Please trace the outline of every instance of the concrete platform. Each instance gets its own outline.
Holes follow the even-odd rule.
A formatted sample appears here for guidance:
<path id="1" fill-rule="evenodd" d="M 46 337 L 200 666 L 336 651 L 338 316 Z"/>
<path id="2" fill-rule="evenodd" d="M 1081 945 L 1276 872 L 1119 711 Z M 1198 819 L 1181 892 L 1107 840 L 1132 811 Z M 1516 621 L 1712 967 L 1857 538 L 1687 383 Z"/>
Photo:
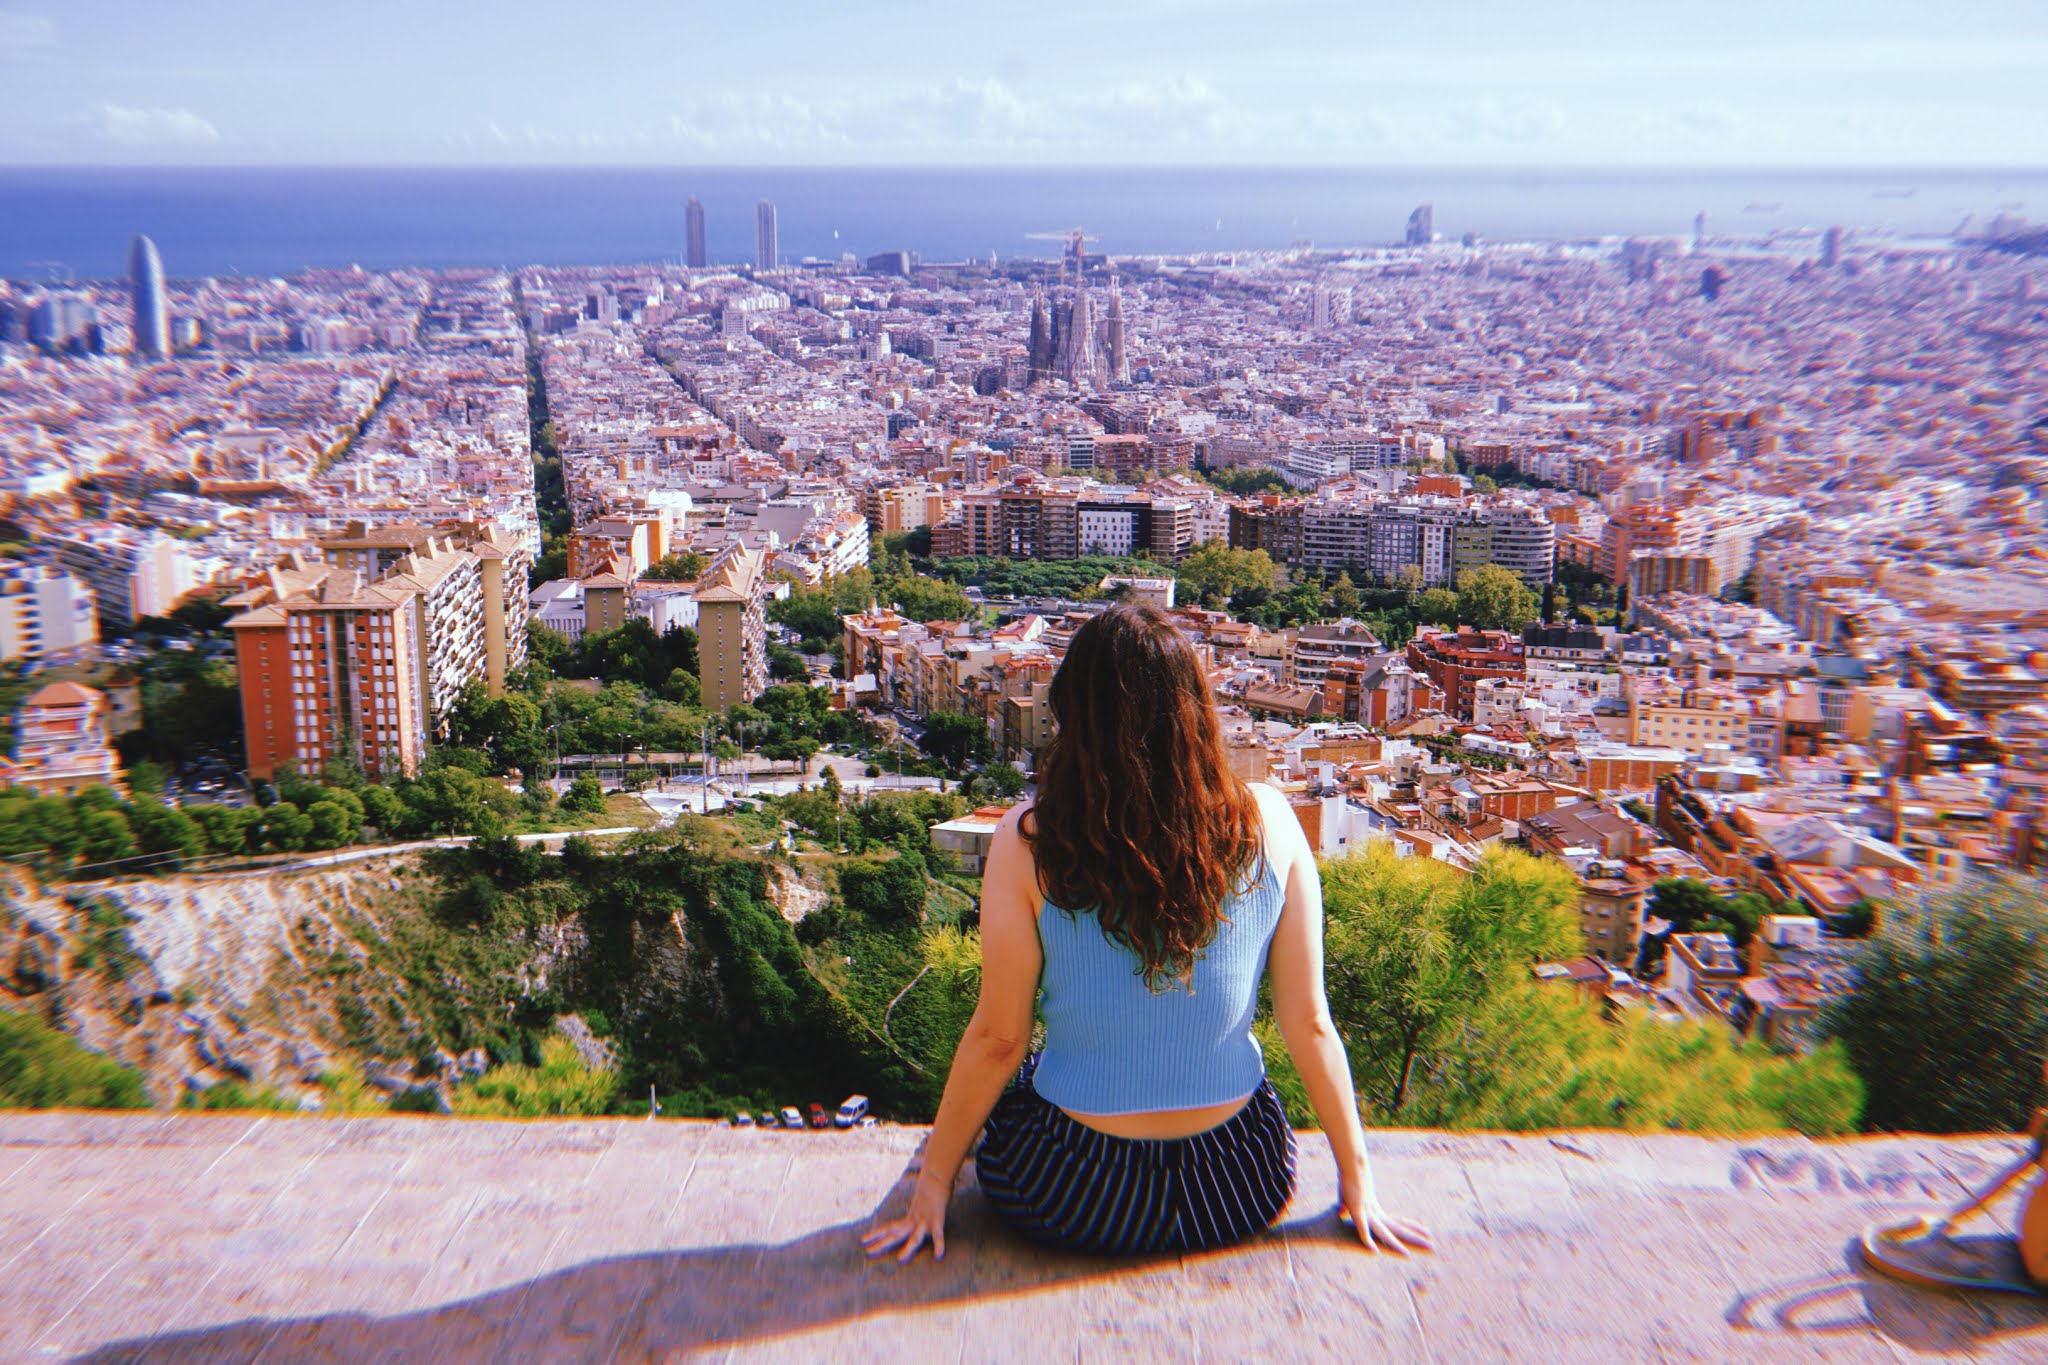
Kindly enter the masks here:
<path id="1" fill-rule="evenodd" d="M 1835 1144 L 1573 1134 L 1507 1138 L 1404 1131 L 1372 1139 L 1385 1202 L 1433 1227 L 1439 1251 L 1406 1261 L 1364 1253 L 1334 1219 L 1334 1171 L 1320 1138 L 1304 1136 L 1301 1192 L 1277 1231 L 1236 1251 L 1132 1263 L 1048 1255 L 1009 1239 L 968 1183 L 957 1201 L 946 1262 L 865 1263 L 855 1237 L 879 1205 L 904 1198 L 922 1130 L 774 1134 L 679 1122 L 548 1122 L 0 1113 L 0 1359 L 124 1361 L 843 1360 L 1789 1360 L 2048 1359 L 2048 1299 L 1972 1298 L 1899 1286 L 1862 1269 L 1852 1239 L 1874 1217 L 1945 1204 L 2020 1148 L 2016 1141 L 1869 1140 Z"/>

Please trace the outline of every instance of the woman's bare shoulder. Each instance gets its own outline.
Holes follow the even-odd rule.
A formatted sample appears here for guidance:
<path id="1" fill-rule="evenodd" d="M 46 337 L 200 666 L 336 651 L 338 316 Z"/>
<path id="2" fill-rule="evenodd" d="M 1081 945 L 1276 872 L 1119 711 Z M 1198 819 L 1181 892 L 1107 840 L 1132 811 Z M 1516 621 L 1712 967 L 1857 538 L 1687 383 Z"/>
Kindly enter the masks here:
<path id="1" fill-rule="evenodd" d="M 1259 804 L 1266 840 L 1266 855 L 1283 874 L 1306 845 L 1306 838 L 1299 821 L 1286 795 L 1269 783 L 1261 781 L 1246 784 Z"/>

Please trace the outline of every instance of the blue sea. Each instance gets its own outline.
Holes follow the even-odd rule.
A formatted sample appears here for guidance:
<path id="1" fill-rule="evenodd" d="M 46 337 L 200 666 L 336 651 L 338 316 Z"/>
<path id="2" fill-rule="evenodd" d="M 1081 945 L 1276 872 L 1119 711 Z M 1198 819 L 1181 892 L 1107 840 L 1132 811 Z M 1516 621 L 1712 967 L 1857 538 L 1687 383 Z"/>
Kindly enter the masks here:
<path id="1" fill-rule="evenodd" d="M 784 259 L 912 249 L 929 261 L 1054 256 L 1067 230 L 1084 228 L 1092 248 L 1125 255 L 1283 248 L 1302 240 L 1341 250 L 1395 241 L 1416 204 L 1433 203 L 1436 230 L 1449 240 L 1471 231 L 1488 240 L 1578 240 L 1612 235 L 1691 234 L 1695 213 L 1706 212 L 1709 233 L 1756 238 L 1771 230 L 1880 227 L 1907 234 L 1946 235 L 1971 215 L 1980 223 L 2001 212 L 2048 219 L 2048 170 L 1514 170 L 1170 168 L 863 169 L 743 168 L 12 168 L 0 168 L 0 275 L 27 281 L 119 275 L 133 234 L 152 236 L 171 276 L 289 273 L 307 266 L 575 265 L 679 260 L 687 196 L 703 200 L 713 261 L 750 261 L 756 199 L 776 202 Z"/>

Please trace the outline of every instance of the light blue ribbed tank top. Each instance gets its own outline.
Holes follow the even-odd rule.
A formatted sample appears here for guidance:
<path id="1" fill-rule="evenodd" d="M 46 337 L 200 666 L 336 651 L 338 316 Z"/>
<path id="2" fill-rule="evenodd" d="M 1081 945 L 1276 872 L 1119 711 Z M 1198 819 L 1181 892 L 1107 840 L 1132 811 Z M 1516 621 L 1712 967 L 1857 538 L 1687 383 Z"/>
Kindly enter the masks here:
<path id="1" fill-rule="evenodd" d="M 1052 1104 L 1078 1114 L 1113 1115 L 1211 1106 L 1245 1098 L 1265 1077 L 1263 1053 L 1250 1032 L 1270 947 L 1285 896 L 1273 869 L 1261 857 L 1251 866 L 1256 878 L 1225 900 L 1215 939 L 1195 962 L 1190 983 L 1168 985 L 1156 994 L 1145 985 L 1135 952 L 1108 939 L 1091 911 L 1070 915 L 1047 901 L 1036 920 L 1043 951 L 1040 1004 L 1047 1032 L 1034 1078 L 1035 1090 Z"/>

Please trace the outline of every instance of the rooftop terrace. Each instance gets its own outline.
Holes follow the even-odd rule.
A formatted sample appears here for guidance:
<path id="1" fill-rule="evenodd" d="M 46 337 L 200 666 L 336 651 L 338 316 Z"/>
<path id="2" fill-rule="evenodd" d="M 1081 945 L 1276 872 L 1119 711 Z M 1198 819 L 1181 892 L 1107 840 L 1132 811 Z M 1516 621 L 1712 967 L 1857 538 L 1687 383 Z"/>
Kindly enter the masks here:
<path id="1" fill-rule="evenodd" d="M 1379 1179 L 1389 1202 L 1431 1224 L 1440 1250 L 1405 1262 L 1364 1253 L 1334 1221 L 1334 1169 L 1320 1137 L 1304 1135 L 1301 1191 L 1279 1230 L 1237 1251 L 1116 1263 L 1048 1254 L 1010 1240 L 969 1187 L 957 1201 L 946 1262 L 864 1264 L 854 1239 L 881 1199 L 904 1200 L 923 1130 L 906 1128 L 812 1134 L 751 1132 L 685 1122 L 267 1118 L 182 1115 L 0 1114 L 0 1358 L 116 1361 L 812 1358 L 821 1347 L 838 1359 L 1320 1359 L 1906 1360 L 1946 1354 L 2015 1362 L 2048 1353 L 2048 1298 L 1970 1298 L 1891 1283 L 1861 1268 L 1852 1239 L 1871 1218 L 1946 1203 L 2020 1149 L 2017 1140 L 1719 1140 L 1578 1133 L 1508 1138 L 1404 1131 L 1373 1136 Z"/>

